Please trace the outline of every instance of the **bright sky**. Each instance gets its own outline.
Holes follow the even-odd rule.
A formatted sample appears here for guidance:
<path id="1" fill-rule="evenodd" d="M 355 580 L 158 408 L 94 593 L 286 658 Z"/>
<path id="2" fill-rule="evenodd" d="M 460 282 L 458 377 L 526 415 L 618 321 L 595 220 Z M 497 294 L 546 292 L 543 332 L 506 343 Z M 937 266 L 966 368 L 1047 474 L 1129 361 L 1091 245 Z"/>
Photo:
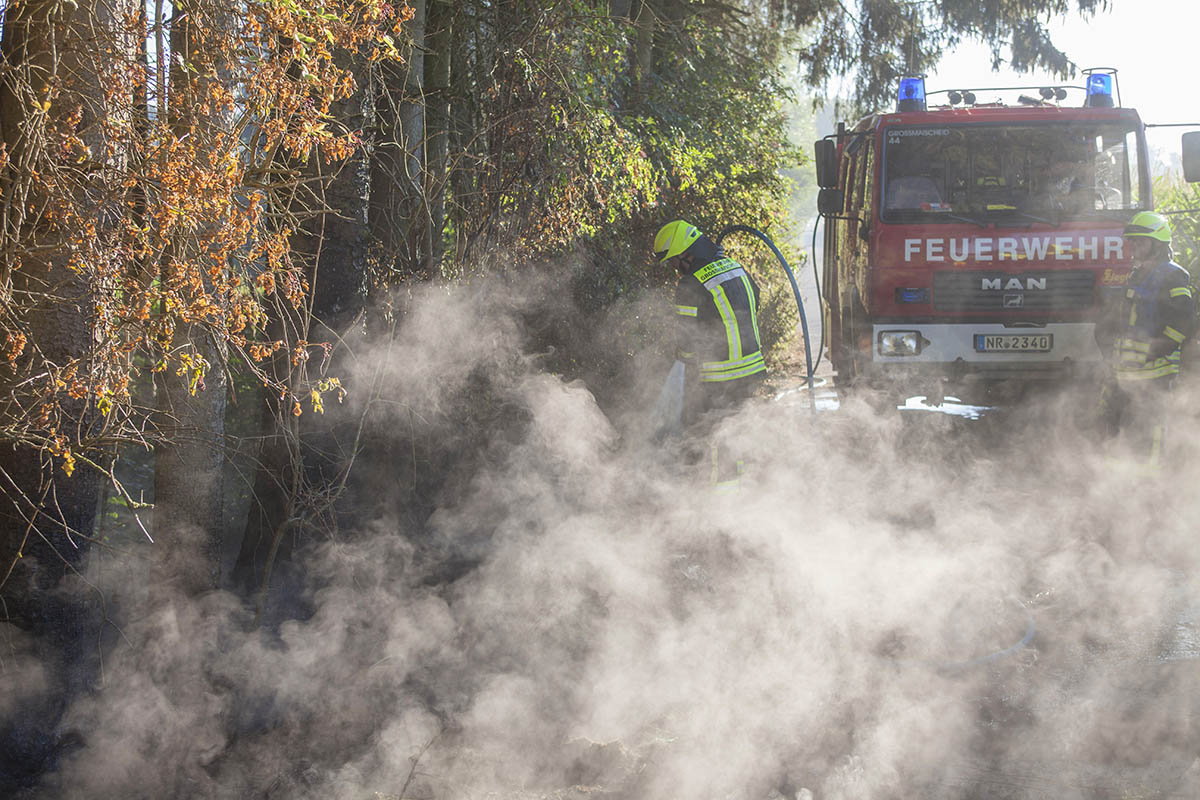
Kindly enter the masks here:
<path id="1" fill-rule="evenodd" d="M 1145 123 L 1200 122 L 1200 94 L 1195 90 L 1192 76 L 1200 70 L 1200 48 L 1196 33 L 1200 28 L 1200 4 L 1194 0 L 1111 0 L 1109 9 L 1086 21 L 1077 15 L 1053 18 L 1048 26 L 1053 40 L 1080 69 L 1091 67 L 1116 67 L 1122 106 L 1137 108 Z M 1061 82 L 1038 73 L 1020 75 L 1007 70 L 995 73 L 990 70 L 990 53 L 985 46 L 968 42 L 944 58 L 936 72 L 926 77 L 927 90 L 990 86 L 1034 86 Z M 1181 134 L 1187 129 L 1171 128 L 1147 131 L 1151 147 L 1178 154 Z M 1082 85 L 1082 76 L 1061 83 Z M 1071 93 L 1067 102 L 1082 97 L 1082 93 Z"/>

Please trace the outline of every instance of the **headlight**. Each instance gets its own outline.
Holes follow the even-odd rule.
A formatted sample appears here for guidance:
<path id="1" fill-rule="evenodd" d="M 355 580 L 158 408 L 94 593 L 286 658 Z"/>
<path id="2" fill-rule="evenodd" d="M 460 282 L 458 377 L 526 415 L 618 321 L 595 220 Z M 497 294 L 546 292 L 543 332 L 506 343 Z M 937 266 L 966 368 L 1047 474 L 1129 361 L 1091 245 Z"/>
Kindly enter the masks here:
<path id="1" fill-rule="evenodd" d="M 919 354 L 928 341 L 923 338 L 918 331 L 910 330 L 899 330 L 897 331 L 883 331 L 878 334 L 877 341 L 877 349 L 880 356 L 914 356 Z"/>

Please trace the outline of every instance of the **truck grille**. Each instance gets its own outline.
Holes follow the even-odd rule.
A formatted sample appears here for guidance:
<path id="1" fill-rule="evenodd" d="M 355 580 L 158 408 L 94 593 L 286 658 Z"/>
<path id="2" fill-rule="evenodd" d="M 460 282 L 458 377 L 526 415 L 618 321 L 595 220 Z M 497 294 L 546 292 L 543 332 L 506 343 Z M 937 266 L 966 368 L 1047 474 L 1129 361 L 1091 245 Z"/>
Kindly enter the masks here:
<path id="1" fill-rule="evenodd" d="M 1095 274 L 1087 270 L 1064 270 L 1015 273 L 1005 273 L 989 271 L 943 271 L 934 273 L 933 290 L 934 309 L 941 311 L 995 311 L 999 312 L 1042 311 L 1085 309 L 1093 305 Z"/>

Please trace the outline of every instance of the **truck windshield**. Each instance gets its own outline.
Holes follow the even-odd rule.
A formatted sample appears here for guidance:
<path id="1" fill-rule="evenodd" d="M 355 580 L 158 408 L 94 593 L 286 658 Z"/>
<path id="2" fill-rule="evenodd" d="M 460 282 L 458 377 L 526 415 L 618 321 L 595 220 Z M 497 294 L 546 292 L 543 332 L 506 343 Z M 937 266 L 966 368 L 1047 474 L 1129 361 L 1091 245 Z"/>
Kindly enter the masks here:
<path id="1" fill-rule="evenodd" d="M 1145 190 L 1137 131 L 1131 122 L 1074 122 L 1062 123 L 1007 125 L 978 124 L 885 128 L 884 133 L 882 212 L 884 222 L 951 222 L 966 216 L 973 220 L 1027 222 L 1034 219 L 1062 221 L 1075 217 L 1093 217 L 1145 208 Z"/>

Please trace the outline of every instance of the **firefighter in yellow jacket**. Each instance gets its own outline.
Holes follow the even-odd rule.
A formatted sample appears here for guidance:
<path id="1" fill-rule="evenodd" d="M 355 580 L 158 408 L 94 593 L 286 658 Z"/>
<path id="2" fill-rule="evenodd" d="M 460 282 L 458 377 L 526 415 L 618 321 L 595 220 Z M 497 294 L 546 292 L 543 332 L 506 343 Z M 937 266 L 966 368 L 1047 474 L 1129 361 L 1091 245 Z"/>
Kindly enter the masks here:
<path id="1" fill-rule="evenodd" d="M 1193 334 L 1195 314 L 1189 272 L 1171 260 L 1171 228 L 1165 217 L 1153 212 L 1139 212 L 1124 229 L 1124 242 L 1134 266 L 1115 314 L 1108 324 L 1107 338 L 1112 340 L 1111 362 L 1112 380 L 1107 388 L 1106 407 L 1110 424 L 1124 435 L 1150 468 L 1158 468 L 1167 442 L 1167 397 L 1179 374 L 1182 345 Z"/>
<path id="2" fill-rule="evenodd" d="M 654 252 L 659 261 L 673 266 L 680 274 L 676 292 L 677 348 L 680 359 L 688 365 L 690 390 L 685 397 L 685 424 L 707 427 L 718 412 L 730 411 L 754 393 L 766 375 L 758 322 L 759 291 L 752 277 L 738 262 L 727 257 L 719 247 L 693 225 L 677 219 L 661 227 L 654 240 Z M 734 485 L 742 470 L 742 463 L 712 446 L 712 482 L 718 486 Z"/>

